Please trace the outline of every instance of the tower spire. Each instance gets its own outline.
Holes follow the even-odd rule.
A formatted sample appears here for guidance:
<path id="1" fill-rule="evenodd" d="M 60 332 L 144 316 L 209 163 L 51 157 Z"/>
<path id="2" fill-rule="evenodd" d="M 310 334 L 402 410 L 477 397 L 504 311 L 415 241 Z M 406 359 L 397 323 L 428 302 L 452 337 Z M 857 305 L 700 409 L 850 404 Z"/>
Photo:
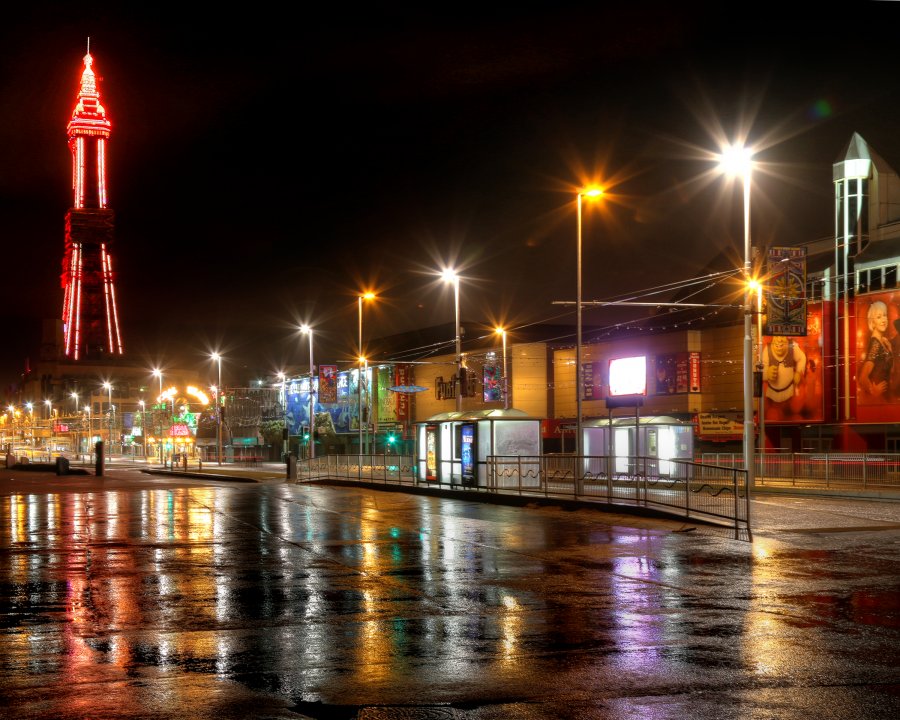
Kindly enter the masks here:
<path id="1" fill-rule="evenodd" d="M 66 240 L 61 280 L 64 291 L 63 310 L 64 354 L 74 360 L 109 354 L 122 355 L 123 349 L 119 326 L 112 259 L 109 249 L 113 241 L 114 213 L 108 206 L 106 166 L 107 148 L 111 125 L 100 99 L 88 38 L 87 49 L 75 107 L 67 127 L 68 141 L 73 163 L 73 204 L 66 217 Z"/>

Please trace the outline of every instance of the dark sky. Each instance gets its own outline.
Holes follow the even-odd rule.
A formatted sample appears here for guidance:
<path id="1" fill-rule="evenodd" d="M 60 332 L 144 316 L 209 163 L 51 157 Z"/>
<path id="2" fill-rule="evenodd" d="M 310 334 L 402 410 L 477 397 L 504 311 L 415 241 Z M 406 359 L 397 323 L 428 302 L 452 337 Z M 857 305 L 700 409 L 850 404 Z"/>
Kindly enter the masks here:
<path id="1" fill-rule="evenodd" d="M 305 366 L 309 350 L 294 328 L 303 321 L 315 325 L 317 362 L 349 360 L 356 352 L 358 291 L 373 288 L 382 298 L 364 311 L 367 338 L 453 321 L 453 293 L 435 277 L 444 264 L 460 268 L 462 318 L 471 335 L 500 320 L 512 328 L 533 322 L 574 323 L 574 310 L 551 303 L 575 298 L 575 188 L 594 179 L 606 187 L 610 198 L 584 218 L 584 299 L 607 299 L 698 276 L 724 257 L 740 267 L 743 252 L 740 197 L 709 173 L 719 141 L 741 136 L 759 147 L 753 191 L 753 242 L 762 246 L 803 244 L 833 234 L 831 165 L 856 130 L 892 163 L 900 158 L 900 60 L 896 40 L 900 6 L 894 2 L 851 3 L 805 16 L 779 5 L 629 4 L 629 9 L 553 4 L 553 9 L 440 7 L 361 12 L 339 3 L 330 11 L 265 3 L 204 11 L 163 3 L 145 11 L 95 3 L 41 3 L 5 12 L 0 55 L 0 231 L 4 237 L 0 305 L 4 329 L 0 370 L 5 387 L 37 353 L 41 319 L 60 316 L 60 274 L 71 170 L 65 130 L 74 105 L 88 36 L 112 132 L 109 153 L 110 205 L 116 212 L 115 258 L 126 349 L 154 364 L 177 357 L 200 364 L 214 348 L 224 353 L 226 382 L 239 382 L 244 374 Z M 601 326 L 615 319 L 609 310 L 590 310 L 584 322 Z"/>

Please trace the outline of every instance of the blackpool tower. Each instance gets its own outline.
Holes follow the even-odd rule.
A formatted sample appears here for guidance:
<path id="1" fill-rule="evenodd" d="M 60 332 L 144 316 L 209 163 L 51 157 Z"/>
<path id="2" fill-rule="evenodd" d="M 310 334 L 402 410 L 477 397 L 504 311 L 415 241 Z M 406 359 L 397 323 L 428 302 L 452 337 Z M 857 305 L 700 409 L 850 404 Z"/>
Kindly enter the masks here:
<path id="1" fill-rule="evenodd" d="M 67 127 L 68 143 L 72 156 L 73 206 L 67 211 L 65 242 L 61 281 L 64 292 L 62 317 L 63 325 L 64 355 L 72 360 L 97 359 L 123 355 L 123 347 L 119 326 L 112 258 L 110 250 L 114 237 L 114 212 L 108 207 L 106 170 L 107 149 L 111 126 L 101 102 L 88 44 L 76 105 Z"/>

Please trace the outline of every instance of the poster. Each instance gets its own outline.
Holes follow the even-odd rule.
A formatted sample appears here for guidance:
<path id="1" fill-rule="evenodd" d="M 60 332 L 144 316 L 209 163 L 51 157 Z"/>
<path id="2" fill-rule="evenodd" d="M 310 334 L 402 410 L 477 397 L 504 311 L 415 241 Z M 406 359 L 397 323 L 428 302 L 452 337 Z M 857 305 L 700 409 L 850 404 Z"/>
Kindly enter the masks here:
<path id="1" fill-rule="evenodd" d="M 485 365 L 483 368 L 483 398 L 484 402 L 500 402 L 502 399 L 502 394 L 501 375 L 500 368 L 494 365 Z"/>
<path id="2" fill-rule="evenodd" d="M 858 419 L 868 421 L 897 422 L 900 418 L 900 358 L 897 354 L 900 350 L 900 290 L 858 296 L 856 300 L 856 337 L 855 370 L 857 409 Z"/>
<path id="3" fill-rule="evenodd" d="M 767 309 L 764 336 L 802 336 L 806 334 L 807 328 L 806 275 L 806 247 L 771 247 L 768 252 L 768 278 L 764 292 Z"/>
<path id="4" fill-rule="evenodd" d="M 760 354 L 764 402 L 764 419 L 765 423 L 792 422 L 821 422 L 824 418 L 824 369 L 822 361 L 823 315 L 821 303 L 816 303 L 808 308 L 806 327 L 802 336 L 775 335 L 764 342 Z"/>
<path id="5" fill-rule="evenodd" d="M 319 390 L 320 394 L 319 403 L 333 403 L 337 402 L 337 382 L 338 370 L 336 365 L 319 365 Z"/>

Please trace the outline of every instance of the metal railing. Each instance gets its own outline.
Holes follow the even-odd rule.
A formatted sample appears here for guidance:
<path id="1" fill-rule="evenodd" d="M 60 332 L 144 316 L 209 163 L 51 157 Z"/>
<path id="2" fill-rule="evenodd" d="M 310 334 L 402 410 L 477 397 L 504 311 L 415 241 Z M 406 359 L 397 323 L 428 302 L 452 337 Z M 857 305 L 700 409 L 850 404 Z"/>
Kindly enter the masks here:
<path id="1" fill-rule="evenodd" d="M 755 484 L 761 487 L 768 485 L 799 487 L 816 487 L 850 489 L 900 488 L 900 454 L 882 453 L 777 453 L 767 452 L 755 454 Z M 701 458 L 703 463 L 743 469 L 743 456 L 739 453 L 704 453 Z"/>
<path id="2" fill-rule="evenodd" d="M 737 538 L 742 530 L 749 530 L 749 499 L 746 486 L 747 474 L 742 468 L 704 464 L 682 460 L 662 460 L 651 457 L 615 457 L 599 456 L 545 455 L 489 456 L 483 464 L 478 480 L 466 482 L 458 475 L 459 463 L 452 464 L 456 471 L 436 482 L 419 479 L 414 456 L 392 455 L 330 455 L 298 462 L 297 481 L 329 479 L 434 487 L 502 494 L 539 495 L 548 498 L 568 498 L 602 504 L 662 509 L 687 518 L 704 518 L 733 525 Z"/>

